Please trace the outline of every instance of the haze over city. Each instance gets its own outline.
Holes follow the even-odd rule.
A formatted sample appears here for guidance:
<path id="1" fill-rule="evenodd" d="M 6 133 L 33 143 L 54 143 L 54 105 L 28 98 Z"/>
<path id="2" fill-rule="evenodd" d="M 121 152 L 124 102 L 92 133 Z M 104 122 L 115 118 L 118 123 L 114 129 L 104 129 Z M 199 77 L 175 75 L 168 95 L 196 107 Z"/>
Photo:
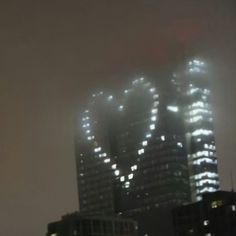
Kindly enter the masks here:
<path id="1" fill-rule="evenodd" d="M 94 91 L 111 87 L 124 87 L 145 71 L 161 71 L 183 62 L 187 55 L 203 56 L 210 64 L 212 93 L 217 152 L 219 160 L 219 170 L 221 189 L 231 190 L 230 172 L 232 172 L 234 183 L 236 184 L 234 148 L 236 144 L 235 133 L 236 128 L 235 119 L 236 110 L 235 101 L 235 42 L 236 38 L 235 21 L 236 4 L 233 0 L 179 1 L 170 0 L 160 1 L 145 0 L 129 1 L 37 1 L 13 1 L 3 1 L 0 8 L 1 42 L 0 98 L 1 109 L 0 124 L 1 128 L 0 137 L 0 172 L 1 192 L 0 196 L 1 212 L 0 234 L 7 236 L 26 235 L 45 236 L 47 223 L 58 219 L 61 215 L 78 210 L 74 139 L 78 115 Z"/>

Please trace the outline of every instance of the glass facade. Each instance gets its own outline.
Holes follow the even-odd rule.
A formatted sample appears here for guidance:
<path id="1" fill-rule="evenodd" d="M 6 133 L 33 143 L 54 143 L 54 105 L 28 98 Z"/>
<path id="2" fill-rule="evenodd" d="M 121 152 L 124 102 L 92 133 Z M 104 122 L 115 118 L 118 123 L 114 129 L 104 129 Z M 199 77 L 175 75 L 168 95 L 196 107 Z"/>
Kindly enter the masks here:
<path id="1" fill-rule="evenodd" d="M 167 208 L 189 202 L 190 198 L 187 160 L 186 145 L 183 118 L 175 96 L 179 96 L 175 86 L 170 83 L 163 85 L 163 89 L 159 89 L 145 79 L 141 78 L 134 81 L 129 89 L 124 90 L 123 95 L 118 99 L 111 95 L 101 92 L 93 95 L 87 109 L 83 114 L 81 124 L 82 128 L 77 145 L 77 160 L 80 206 L 81 212 L 98 213 L 114 213 L 134 217 L 143 212 L 152 212 L 160 208 Z M 148 217 L 141 220 L 143 226 Z"/>
<path id="2" fill-rule="evenodd" d="M 188 62 L 185 74 L 185 79 L 183 95 L 185 96 L 185 109 L 184 116 L 186 127 L 186 134 L 188 146 L 187 147 L 188 157 L 190 172 L 190 179 L 192 198 L 193 201 L 197 201 L 201 200 L 201 195 L 206 192 L 213 192 L 219 189 L 219 180 L 217 168 L 217 161 L 215 141 L 213 126 L 213 121 L 212 106 L 210 101 L 211 97 L 211 92 L 209 88 L 209 78 L 208 67 L 205 61 L 195 59 Z"/>
<path id="3" fill-rule="evenodd" d="M 119 97 L 103 92 L 93 94 L 87 108 L 82 115 L 80 126 L 81 127 L 76 144 L 79 194 L 80 208 L 82 212 L 95 213 L 109 213 L 121 214 L 134 217 L 138 215 L 157 210 L 162 213 L 162 208 L 169 208 L 190 202 L 200 200 L 203 193 L 216 191 L 219 187 L 219 180 L 218 176 L 212 113 L 207 66 L 205 62 L 194 59 L 189 62 L 180 73 L 161 81 L 141 78 L 133 81 L 130 87 L 125 89 Z M 146 220 L 141 218 L 142 224 Z M 154 232 L 149 235 L 163 232 Z M 144 229 L 143 233 L 147 233 Z"/>

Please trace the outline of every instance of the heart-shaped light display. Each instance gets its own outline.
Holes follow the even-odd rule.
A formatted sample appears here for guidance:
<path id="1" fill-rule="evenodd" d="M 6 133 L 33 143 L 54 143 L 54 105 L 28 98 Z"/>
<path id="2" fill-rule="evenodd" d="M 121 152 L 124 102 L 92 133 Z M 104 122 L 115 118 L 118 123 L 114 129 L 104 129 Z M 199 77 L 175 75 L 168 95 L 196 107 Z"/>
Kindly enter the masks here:
<path id="1" fill-rule="evenodd" d="M 110 154 L 106 151 L 106 147 L 100 145 L 103 141 L 99 142 L 99 135 L 96 135 L 96 131 L 93 128 L 95 123 L 96 125 L 98 120 L 93 120 L 92 111 L 88 110 L 84 111 L 82 119 L 82 125 L 87 141 L 91 143 L 91 147 L 98 158 L 102 158 L 105 164 L 109 165 L 113 171 L 115 176 L 122 182 L 125 188 L 129 188 L 131 179 L 133 179 L 134 173 L 138 168 L 138 159 L 143 155 L 154 130 L 156 129 L 157 118 L 159 101 L 159 95 L 158 95 L 155 87 L 153 87 L 151 83 L 146 81 L 143 77 L 132 82 L 132 87 L 128 89 L 124 90 L 124 94 L 123 98 L 119 100 L 124 102 L 129 93 L 130 96 L 132 96 L 132 92 L 134 92 L 138 89 L 142 88 L 145 92 L 151 98 L 150 111 L 148 111 L 148 120 L 145 135 L 140 139 L 142 139 L 137 145 L 136 156 L 137 154 L 136 162 L 131 165 L 126 173 L 122 173 L 122 171 L 118 165 L 118 161 L 116 161 L 118 157 L 113 157 L 108 155 Z M 124 104 L 118 102 L 112 95 L 108 95 L 102 92 L 97 94 L 93 94 L 92 98 L 91 103 L 94 104 L 99 100 L 104 101 L 105 107 L 110 105 L 114 108 L 115 107 L 116 111 L 120 113 L 125 112 L 125 108 Z M 103 127 L 101 128 L 104 130 L 107 128 Z M 106 113 L 106 111 L 103 112 Z"/>

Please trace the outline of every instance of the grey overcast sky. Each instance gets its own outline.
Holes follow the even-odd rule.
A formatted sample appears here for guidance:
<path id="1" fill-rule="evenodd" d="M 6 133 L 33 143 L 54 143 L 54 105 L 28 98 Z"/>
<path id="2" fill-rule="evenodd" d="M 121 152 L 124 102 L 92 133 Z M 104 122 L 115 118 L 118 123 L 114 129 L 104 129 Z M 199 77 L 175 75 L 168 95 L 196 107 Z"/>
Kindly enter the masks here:
<path id="1" fill-rule="evenodd" d="M 235 148 L 236 144 L 235 134 L 236 130 L 235 118 L 236 112 L 235 73 L 236 37 L 236 5 L 235 0 L 131 0 L 106 0 L 48 1 L 2 0 L 0 4 L 0 146 L 0 235 L 9 236 L 29 235 L 40 236 L 45 235 L 47 222 L 59 219 L 61 215 L 78 209 L 74 149 L 74 126 L 77 114 L 87 97 L 95 88 L 122 83 L 127 76 L 143 68 L 162 68 L 171 63 L 180 63 L 186 53 L 195 52 L 208 58 L 212 66 L 214 75 L 212 85 L 217 145 L 221 183 L 222 189 L 230 189 L 230 171 L 233 171 L 235 186 L 236 182 L 235 168 L 236 164 Z"/>

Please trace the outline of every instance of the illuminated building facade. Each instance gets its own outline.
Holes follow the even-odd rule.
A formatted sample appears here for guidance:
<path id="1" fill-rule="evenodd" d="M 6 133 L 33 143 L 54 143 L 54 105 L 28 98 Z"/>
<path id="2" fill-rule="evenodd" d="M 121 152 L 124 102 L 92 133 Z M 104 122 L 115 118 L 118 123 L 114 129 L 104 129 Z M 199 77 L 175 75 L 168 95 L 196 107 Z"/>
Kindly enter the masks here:
<path id="1" fill-rule="evenodd" d="M 82 115 L 76 146 L 80 208 L 82 213 L 119 214 L 135 218 L 140 224 L 139 231 L 140 235 L 172 235 L 171 214 L 171 209 L 176 206 L 190 202 L 191 196 L 193 201 L 200 201 L 202 193 L 218 191 L 219 185 L 212 114 L 207 66 L 203 61 L 195 59 L 188 62 L 187 66 L 172 78 L 159 81 L 148 80 L 141 78 L 133 81 L 131 86 L 125 89 L 120 96 L 103 92 L 93 94 L 86 109 Z"/>
<path id="2" fill-rule="evenodd" d="M 219 180 L 217 168 L 217 161 L 215 141 L 213 126 L 213 121 L 212 106 L 210 101 L 211 93 L 209 86 L 209 78 L 208 67 L 206 63 L 198 59 L 195 59 L 188 62 L 183 79 L 182 84 L 183 94 L 185 102 L 184 107 L 184 117 L 186 129 L 187 148 L 190 173 L 190 181 L 192 197 L 192 201 L 197 201 L 201 200 L 201 195 L 206 192 L 216 192 L 219 188 Z"/>
<path id="3" fill-rule="evenodd" d="M 172 236 L 171 213 L 172 207 L 188 202 L 190 198 L 184 124 L 180 107 L 175 98 L 179 96 L 174 85 L 168 82 L 159 90 L 151 83 L 145 79 L 141 78 L 132 82 L 131 87 L 125 90 L 120 98 L 101 92 L 93 95 L 87 109 L 83 113 L 81 125 L 82 129 L 77 147 L 77 160 L 80 207 L 81 212 L 89 213 L 120 214 L 134 218 L 138 221 L 140 235 L 156 235 L 161 232 Z"/>

